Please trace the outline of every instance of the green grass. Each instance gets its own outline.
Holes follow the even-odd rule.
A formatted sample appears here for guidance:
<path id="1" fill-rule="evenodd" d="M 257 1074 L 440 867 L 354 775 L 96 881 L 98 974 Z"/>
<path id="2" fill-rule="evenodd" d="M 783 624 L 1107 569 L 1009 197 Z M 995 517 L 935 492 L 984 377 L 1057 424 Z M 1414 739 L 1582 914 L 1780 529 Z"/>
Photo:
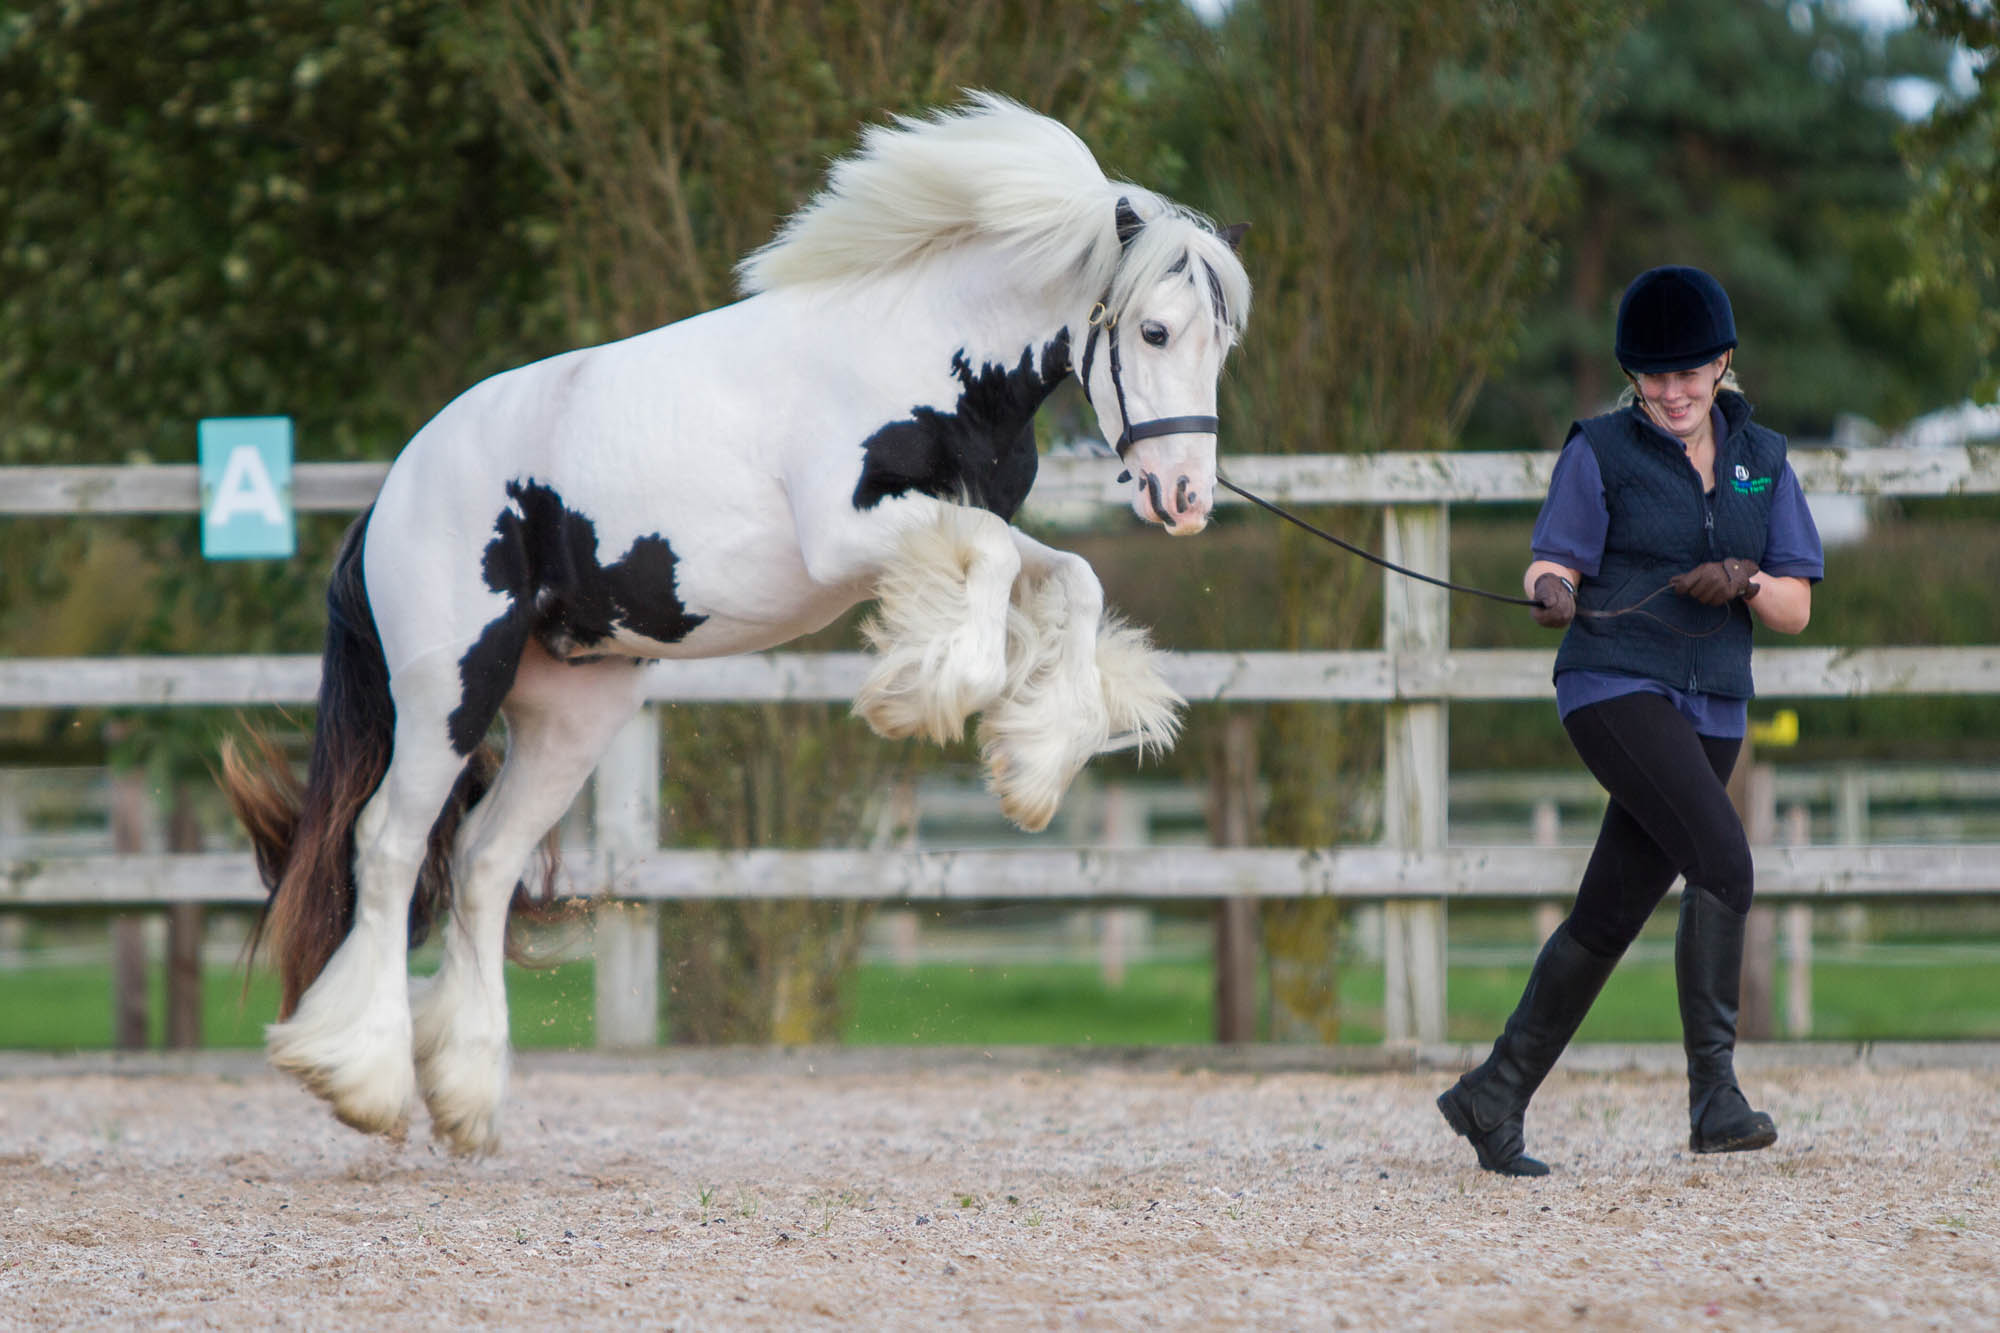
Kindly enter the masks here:
<path id="1" fill-rule="evenodd" d="M 1978 963 L 1886 967 L 1832 961 L 1816 964 L 1813 971 L 1815 1035 L 1836 1035 L 1858 1039 L 1967 1038 L 2000 1036 L 2000 968 Z"/>
<path id="2" fill-rule="evenodd" d="M 1209 1042 L 1213 1034 L 1212 976 L 1205 960 L 1133 964 L 1121 987 L 1109 988 L 1091 963 L 858 967 L 847 986 L 846 1043 L 857 1045 L 1165 1045 Z M 1827 960 L 1814 966 L 1815 1039 L 2000 1038 L 2000 969 L 1978 962 L 1933 962 L 1920 966 Z M 111 1041 L 110 976 L 102 964 L 0 971 L 0 1049 L 104 1049 Z M 507 968 L 514 1043 L 520 1049 L 589 1047 L 593 1039 L 593 967 L 587 959 L 544 970 Z M 1671 962 L 1632 958 L 1616 971 L 1577 1037 L 1583 1042 L 1672 1042 L 1680 1038 Z M 1457 966 L 1450 973 L 1448 1037 L 1476 1043 L 1495 1036 L 1526 980 L 1526 966 Z M 254 976 L 247 1002 L 240 1000 L 240 974 L 212 968 L 205 975 L 204 1044 L 213 1047 L 255 1047 L 276 1006 L 275 982 L 263 972 Z M 1382 973 L 1380 967 L 1355 964 L 1342 971 L 1343 1041 L 1365 1045 L 1381 1040 Z M 164 986 L 157 968 L 153 979 L 153 1043 L 159 1043 Z"/>
<path id="3" fill-rule="evenodd" d="M 1038 1043 L 1123 1045 L 1208 1042 L 1213 1035 L 1212 976 L 1206 961 L 1146 964 L 1129 969 L 1124 987 L 1110 991 L 1091 965 L 865 967 L 858 970 L 849 990 L 848 1042 L 861 1045 Z M 1935 1039 L 2000 1037 L 2000 970 L 1977 962 L 1921 966 L 1823 961 L 1814 968 L 1814 1032 L 1815 1039 Z M 1672 964 L 1669 960 L 1632 959 L 1619 966 L 1577 1036 L 1583 1042 L 1678 1042 L 1680 1028 Z M 1475 1043 L 1493 1038 L 1518 999 L 1528 976 L 1523 966 L 1460 966 L 1450 969 L 1447 1037 Z M 1382 1040 L 1382 968 L 1354 963 L 1341 971 L 1342 1041 L 1366 1045 Z M 1787 978 L 1781 966 L 1776 982 L 1781 995 Z"/>
<path id="4" fill-rule="evenodd" d="M 1145 963 L 1128 966 L 1122 987 L 1107 989 L 1095 964 L 1074 963 L 978 966 L 933 964 L 902 968 L 875 964 L 857 968 L 848 985 L 846 1042 L 858 1045 L 1102 1044 L 1123 1045 L 1191 1043 L 1211 1040 L 1213 1028 L 1210 968 L 1204 963 Z"/>
<path id="5" fill-rule="evenodd" d="M 103 1049 L 111 1046 L 113 1026 L 109 967 L 101 963 L 0 971 L 0 1049 L 57 1050 Z M 540 971 L 508 966 L 507 981 L 515 1047 L 522 1049 L 588 1047 L 594 1038 L 592 965 L 585 961 Z M 240 971 L 210 967 L 203 975 L 203 1045 L 210 1048 L 260 1047 L 264 1025 L 274 1018 L 278 999 L 277 978 L 264 970 L 253 974 L 246 999 Z M 150 1045 L 157 1047 L 163 1040 L 165 1001 L 164 971 L 156 966 L 150 977 Z"/>

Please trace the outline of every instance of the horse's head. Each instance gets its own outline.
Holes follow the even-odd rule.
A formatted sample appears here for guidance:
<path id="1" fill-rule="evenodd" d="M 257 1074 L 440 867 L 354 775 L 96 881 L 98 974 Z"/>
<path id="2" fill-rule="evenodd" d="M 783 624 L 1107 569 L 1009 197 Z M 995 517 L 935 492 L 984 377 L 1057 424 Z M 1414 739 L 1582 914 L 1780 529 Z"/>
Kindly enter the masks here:
<path id="1" fill-rule="evenodd" d="M 1078 376 L 1105 436 L 1125 465 L 1135 514 L 1175 535 L 1191 535 L 1206 527 L 1216 482 L 1217 379 L 1248 307 L 1248 282 L 1234 252 L 1244 227 L 1213 231 L 1176 208 L 1143 222 L 1127 199 L 1120 199 L 1115 218 L 1124 259 L 1108 300 L 1093 308 Z"/>

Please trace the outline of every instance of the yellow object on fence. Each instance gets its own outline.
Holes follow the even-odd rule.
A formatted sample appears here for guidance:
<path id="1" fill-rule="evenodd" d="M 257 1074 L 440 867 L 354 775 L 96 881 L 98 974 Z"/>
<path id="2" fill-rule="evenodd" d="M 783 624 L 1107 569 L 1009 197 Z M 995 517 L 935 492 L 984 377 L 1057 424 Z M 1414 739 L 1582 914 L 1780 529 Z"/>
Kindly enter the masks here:
<path id="1" fill-rule="evenodd" d="M 1770 721 L 1762 723 L 1753 722 L 1750 727 L 1751 740 L 1756 744 L 1783 747 L 1796 744 L 1800 733 L 1798 714 L 1794 709 L 1779 709 Z"/>

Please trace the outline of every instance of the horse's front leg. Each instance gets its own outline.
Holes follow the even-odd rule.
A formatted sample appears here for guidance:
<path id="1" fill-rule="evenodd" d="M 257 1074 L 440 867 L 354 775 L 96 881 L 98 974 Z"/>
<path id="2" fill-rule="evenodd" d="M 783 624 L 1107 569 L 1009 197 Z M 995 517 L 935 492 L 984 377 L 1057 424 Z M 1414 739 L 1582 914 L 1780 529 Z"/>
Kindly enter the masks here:
<path id="1" fill-rule="evenodd" d="M 876 583 L 877 613 L 863 629 L 877 655 L 875 665 L 856 696 L 854 709 L 879 734 L 892 739 L 920 735 L 944 745 L 962 736 L 967 716 L 988 706 L 1007 683 L 1008 598 L 1021 564 L 1009 524 L 988 511 L 940 503 L 932 520 L 905 529 Z"/>
<path id="2" fill-rule="evenodd" d="M 1178 733 L 1181 698 L 1159 675 L 1157 658 L 1144 632 L 1105 615 L 1101 585 L 1086 561 L 1009 529 L 1022 565 L 1009 617 L 1008 680 L 1000 698 L 983 713 L 979 733 L 989 786 L 999 797 L 1005 814 L 1032 832 L 1047 826 L 1070 782 L 1094 753 L 1117 748 L 1166 749 Z"/>

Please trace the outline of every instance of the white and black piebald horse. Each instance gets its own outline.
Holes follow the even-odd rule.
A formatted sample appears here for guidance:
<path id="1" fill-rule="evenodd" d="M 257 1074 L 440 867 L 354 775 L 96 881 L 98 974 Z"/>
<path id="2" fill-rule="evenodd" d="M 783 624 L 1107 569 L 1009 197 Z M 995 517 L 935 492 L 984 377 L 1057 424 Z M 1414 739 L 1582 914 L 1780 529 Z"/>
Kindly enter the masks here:
<path id="1" fill-rule="evenodd" d="M 1084 143 L 1063 126 L 997 96 L 978 95 L 960 109 L 871 129 L 818 195 L 739 268 L 746 300 L 620 342 L 564 354 L 493 377 L 457 398 L 411 440 L 336 559 L 314 743 L 303 790 L 272 754 L 224 750 L 225 779 L 273 893 L 262 930 L 284 985 L 268 1053 L 359 1129 L 399 1136 L 420 1093 L 439 1136 L 463 1152 L 495 1148 L 509 1051 L 502 967 L 508 910 L 525 865 L 643 697 L 646 661 L 762 651 L 823 626 L 866 597 L 880 601 L 868 635 L 879 656 L 854 707 L 881 735 L 956 739 L 974 712 L 993 791 L 1023 828 L 1043 828 L 1080 765 L 1107 747 L 1171 745 L 1181 702 L 1157 675 L 1144 634 L 1105 617 L 1100 585 L 1083 559 L 1042 546 L 1009 525 L 1037 473 L 1032 417 L 1050 390 L 1075 372 L 1133 484 L 1135 512 L 1177 535 L 1204 528 L 1215 482 L 1216 379 L 1250 304 L 1234 235 L 1145 190 L 1107 180 Z M 453 919 L 436 976 L 410 984 L 407 940 L 447 906 Z M 506 757 L 495 775 L 480 744 L 497 715 L 507 724 Z"/>

